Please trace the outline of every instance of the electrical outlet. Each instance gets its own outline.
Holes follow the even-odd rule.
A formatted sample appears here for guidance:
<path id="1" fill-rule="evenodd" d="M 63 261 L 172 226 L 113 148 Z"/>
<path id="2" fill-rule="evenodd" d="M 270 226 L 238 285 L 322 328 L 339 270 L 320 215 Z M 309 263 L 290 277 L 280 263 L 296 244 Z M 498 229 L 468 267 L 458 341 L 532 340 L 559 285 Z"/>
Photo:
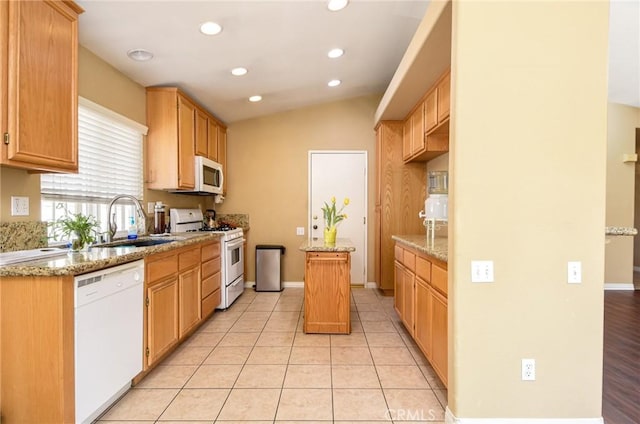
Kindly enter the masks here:
<path id="1" fill-rule="evenodd" d="M 15 196 L 11 196 L 11 216 L 29 216 L 29 197 Z"/>
<path id="2" fill-rule="evenodd" d="M 568 269 L 568 273 L 567 282 L 573 284 L 577 284 L 581 283 L 581 261 L 569 261 L 567 269 Z"/>
<path id="3" fill-rule="evenodd" d="M 493 282 L 494 278 L 493 261 L 472 261 L 471 266 L 471 281 L 478 283 L 486 283 Z"/>
<path id="4" fill-rule="evenodd" d="M 535 372 L 535 359 L 524 359 L 524 357 L 521 361 L 521 372 L 523 381 L 535 381 L 536 377 Z"/>
<path id="5" fill-rule="evenodd" d="M 154 212 L 155 202 L 147 202 L 147 213 L 149 214 L 153 214 Z"/>
<path id="6" fill-rule="evenodd" d="M 296 230 L 296 235 L 301 236 L 303 236 L 305 232 L 304 229 L 305 231 L 304 227 L 297 227 Z"/>

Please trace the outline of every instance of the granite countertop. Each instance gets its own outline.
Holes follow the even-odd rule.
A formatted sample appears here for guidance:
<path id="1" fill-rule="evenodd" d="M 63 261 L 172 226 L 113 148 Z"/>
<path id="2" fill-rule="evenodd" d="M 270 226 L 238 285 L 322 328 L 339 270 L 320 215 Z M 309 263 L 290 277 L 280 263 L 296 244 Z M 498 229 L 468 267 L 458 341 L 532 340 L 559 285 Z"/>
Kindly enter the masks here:
<path id="1" fill-rule="evenodd" d="M 346 238 L 337 238 L 335 245 L 331 245 L 325 244 L 323 239 L 319 238 L 308 238 L 303 242 L 299 248 L 299 250 L 307 252 L 352 252 L 356 250 L 353 244 L 350 239 Z"/>
<path id="2" fill-rule="evenodd" d="M 392 239 L 413 248 L 417 249 L 417 250 L 444 262 L 448 262 L 448 237 L 436 237 L 432 243 L 430 239 L 427 239 L 426 235 L 422 234 L 423 235 L 392 235 Z"/>
<path id="3" fill-rule="evenodd" d="M 45 259 L 40 259 L 8 265 L 0 266 L 0 277 L 25 276 L 55 276 L 78 275 L 118 265 L 137 260 L 152 254 L 159 253 L 205 241 L 219 239 L 221 235 L 204 232 L 193 232 L 191 233 L 172 233 L 168 238 L 176 241 L 174 242 L 145 247 L 91 247 L 86 251 L 66 254 Z"/>
<path id="4" fill-rule="evenodd" d="M 638 232 L 636 228 L 630 227 L 605 227 L 605 235 L 620 236 L 634 236 L 638 234 Z"/>

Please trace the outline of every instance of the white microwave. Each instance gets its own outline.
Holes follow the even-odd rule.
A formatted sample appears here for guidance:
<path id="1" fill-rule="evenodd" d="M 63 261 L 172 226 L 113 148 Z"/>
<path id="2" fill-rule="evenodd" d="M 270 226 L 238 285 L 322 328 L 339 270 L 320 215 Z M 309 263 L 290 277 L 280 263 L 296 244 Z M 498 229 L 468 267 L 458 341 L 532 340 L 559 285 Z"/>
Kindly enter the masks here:
<path id="1" fill-rule="evenodd" d="M 195 156 L 195 191 L 204 194 L 208 193 L 215 194 L 222 194 L 223 190 L 223 172 L 222 165 L 205 157 L 199 156 Z"/>

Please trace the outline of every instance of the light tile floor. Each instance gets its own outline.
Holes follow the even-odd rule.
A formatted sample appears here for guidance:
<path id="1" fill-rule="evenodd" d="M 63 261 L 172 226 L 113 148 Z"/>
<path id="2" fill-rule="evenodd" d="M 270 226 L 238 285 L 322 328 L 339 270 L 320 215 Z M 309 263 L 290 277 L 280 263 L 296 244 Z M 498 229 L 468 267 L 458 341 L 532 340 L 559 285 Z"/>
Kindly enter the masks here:
<path id="1" fill-rule="evenodd" d="M 420 422 L 443 423 L 447 394 L 446 390 L 399 320 L 393 308 L 393 298 L 380 296 L 375 290 L 356 288 L 352 290 L 352 333 L 348 335 L 308 335 L 303 333 L 303 289 L 289 288 L 280 293 L 257 293 L 249 289 L 226 311 L 218 311 L 170 356 L 104 414 L 100 423 L 188 422 L 207 423 L 221 422 L 282 423 L 302 422 L 307 423 L 388 422 Z"/>

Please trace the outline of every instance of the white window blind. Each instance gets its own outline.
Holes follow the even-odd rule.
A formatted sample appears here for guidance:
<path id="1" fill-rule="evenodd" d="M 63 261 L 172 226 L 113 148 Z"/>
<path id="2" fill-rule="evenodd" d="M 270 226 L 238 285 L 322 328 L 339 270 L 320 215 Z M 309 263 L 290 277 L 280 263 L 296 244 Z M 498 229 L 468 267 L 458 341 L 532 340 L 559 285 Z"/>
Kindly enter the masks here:
<path id="1" fill-rule="evenodd" d="M 79 170 L 78 174 L 42 174 L 41 179 L 41 191 L 43 199 L 102 203 L 119 194 L 128 194 L 142 200 L 143 192 L 143 179 L 142 138 L 148 130 L 145 126 L 80 97 L 78 112 L 78 126 Z"/>

